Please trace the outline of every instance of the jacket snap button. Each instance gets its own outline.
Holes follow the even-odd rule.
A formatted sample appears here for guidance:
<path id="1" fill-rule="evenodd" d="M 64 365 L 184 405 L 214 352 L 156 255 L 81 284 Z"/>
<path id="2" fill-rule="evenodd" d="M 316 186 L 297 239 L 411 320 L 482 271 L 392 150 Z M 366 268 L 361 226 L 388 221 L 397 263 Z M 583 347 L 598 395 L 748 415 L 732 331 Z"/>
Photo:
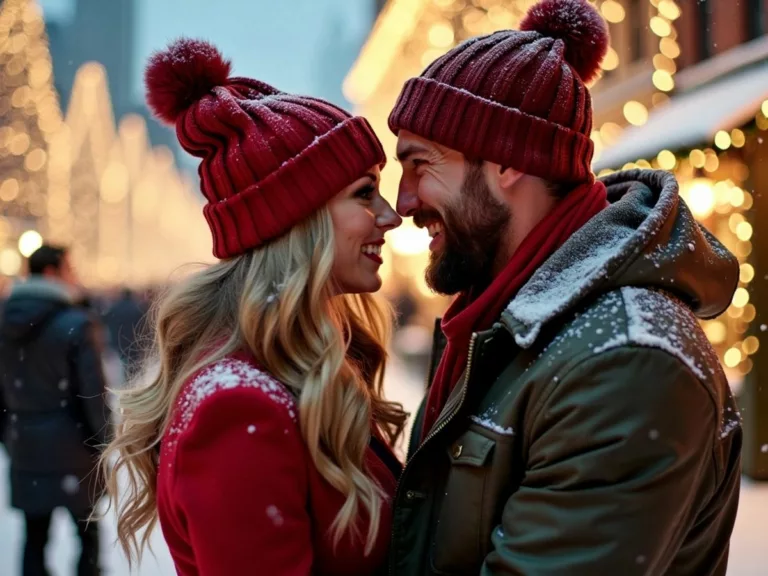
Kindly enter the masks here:
<path id="1" fill-rule="evenodd" d="M 458 444 L 454 446 L 453 451 L 453 457 L 458 459 L 461 455 L 463 451 L 463 446 L 460 444 Z"/>
<path id="2" fill-rule="evenodd" d="M 415 497 L 415 492 L 410 490 L 406 492 L 406 499 L 410 501 L 414 499 Z"/>

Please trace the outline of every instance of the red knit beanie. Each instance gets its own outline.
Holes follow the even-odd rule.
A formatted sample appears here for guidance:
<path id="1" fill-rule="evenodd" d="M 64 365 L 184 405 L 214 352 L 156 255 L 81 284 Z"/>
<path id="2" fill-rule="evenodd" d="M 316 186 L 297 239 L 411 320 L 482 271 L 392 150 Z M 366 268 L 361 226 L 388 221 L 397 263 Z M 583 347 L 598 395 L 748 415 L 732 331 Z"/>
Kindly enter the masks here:
<path id="1" fill-rule="evenodd" d="M 594 7 L 585 0 L 544 0 L 531 9 L 521 24 L 521 31 L 506 30 L 468 40 L 436 60 L 418 77 L 407 81 L 389 118 L 389 126 L 396 134 L 401 128 L 460 152 L 470 159 L 486 160 L 556 183 L 580 183 L 592 180 L 591 163 L 593 153 L 591 96 L 585 85 L 597 75 L 599 64 L 606 52 L 609 40 L 607 26 Z"/>
<path id="2" fill-rule="evenodd" d="M 203 211 L 213 234 L 213 256 L 224 259 L 240 255 L 283 234 L 321 207 L 344 188 L 365 174 L 368 169 L 386 163 L 382 146 L 367 121 L 320 99 L 284 93 L 263 82 L 246 78 L 230 77 L 230 64 L 210 43 L 182 38 L 151 57 L 145 72 L 148 104 L 159 119 L 175 127 L 180 144 L 189 153 L 202 159 L 199 168 L 202 192 L 208 202 Z"/>

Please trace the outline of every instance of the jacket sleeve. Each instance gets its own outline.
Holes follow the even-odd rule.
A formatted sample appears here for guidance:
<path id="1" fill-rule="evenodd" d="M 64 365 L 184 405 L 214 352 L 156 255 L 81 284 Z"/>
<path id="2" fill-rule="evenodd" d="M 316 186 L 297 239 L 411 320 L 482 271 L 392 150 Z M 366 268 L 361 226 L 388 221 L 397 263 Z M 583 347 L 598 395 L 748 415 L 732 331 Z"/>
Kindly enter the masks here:
<path id="1" fill-rule="evenodd" d="M 103 445 L 107 443 L 110 431 L 110 412 L 106 402 L 106 381 L 102 361 L 103 355 L 102 348 L 99 342 L 97 331 L 99 327 L 94 320 L 87 318 L 75 332 L 75 340 L 72 350 L 72 370 L 75 376 L 77 386 L 76 391 L 77 397 L 88 428 L 90 445 Z"/>
<path id="2" fill-rule="evenodd" d="M 307 509 L 308 495 L 307 454 L 297 425 L 289 414 L 289 408 L 276 402 L 257 389 L 235 389 L 218 391 L 202 403 L 179 442 L 173 484 L 182 522 L 186 527 L 200 576 L 228 576 L 236 574 L 269 574 L 275 576 L 306 576 L 310 574 L 313 558 L 310 518 Z"/>
<path id="3" fill-rule="evenodd" d="M 526 576 L 620 574 L 624 576 L 667 573 L 672 559 L 697 513 L 694 503 L 703 497 L 696 491 L 709 489 L 701 479 L 713 467 L 713 451 L 718 421 L 713 397 L 685 364 L 666 352 L 654 349 L 624 347 L 597 354 L 581 362 L 550 389 L 526 430 L 528 451 L 527 468 L 519 489 L 507 500 L 501 522 L 492 535 L 493 550 L 486 558 L 481 575 L 522 575 Z"/>

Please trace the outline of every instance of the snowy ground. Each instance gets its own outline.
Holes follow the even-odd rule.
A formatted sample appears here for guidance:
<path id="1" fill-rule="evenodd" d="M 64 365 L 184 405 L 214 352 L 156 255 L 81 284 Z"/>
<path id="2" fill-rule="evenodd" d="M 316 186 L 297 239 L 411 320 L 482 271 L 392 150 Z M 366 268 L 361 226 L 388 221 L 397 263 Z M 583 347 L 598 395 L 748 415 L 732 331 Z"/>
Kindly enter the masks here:
<path id="1" fill-rule="evenodd" d="M 765 519 L 768 514 L 768 483 L 755 484 L 744 480 L 739 513 L 731 547 L 731 558 L 728 576 L 765 576 L 768 572 L 766 553 L 768 546 L 768 532 L 765 528 Z M 151 542 L 154 555 L 147 554 L 141 563 L 130 571 L 126 559 L 114 543 L 116 534 L 113 516 L 108 516 L 101 524 L 102 563 L 105 576 L 165 576 L 174 574 L 173 564 L 158 528 L 152 536 Z M 19 513 L 4 506 L 8 500 L 7 471 L 7 462 L 4 450 L 0 449 L 0 576 L 15 576 L 20 573 L 21 557 L 22 518 Z M 75 574 L 77 545 L 74 527 L 64 512 L 55 514 L 51 533 L 52 537 L 47 551 L 49 568 L 52 576 L 70 576 Z M 387 376 L 388 397 L 404 402 L 406 409 L 413 412 L 418 404 L 423 388 L 422 378 L 412 374 L 401 365 L 392 363 L 388 369 Z"/>

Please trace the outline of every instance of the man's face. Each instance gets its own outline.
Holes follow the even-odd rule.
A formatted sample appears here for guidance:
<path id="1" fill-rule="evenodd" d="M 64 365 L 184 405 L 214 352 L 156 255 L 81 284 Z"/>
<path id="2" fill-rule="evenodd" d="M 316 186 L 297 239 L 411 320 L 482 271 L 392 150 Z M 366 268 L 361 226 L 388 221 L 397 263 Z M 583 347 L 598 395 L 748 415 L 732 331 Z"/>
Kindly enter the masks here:
<path id="1" fill-rule="evenodd" d="M 60 267 L 57 274 L 59 280 L 67 284 L 73 286 L 77 286 L 78 282 L 73 266 L 71 264 L 69 256 L 66 255 L 62 258 Z"/>
<path id="2" fill-rule="evenodd" d="M 416 226 L 428 228 L 432 240 L 430 247 L 430 261 L 426 271 L 426 283 L 437 293 L 451 295 L 491 281 L 493 266 L 510 223 L 511 215 L 508 206 L 494 196 L 487 183 L 483 165 L 469 163 L 461 153 L 426 140 L 401 129 L 398 137 L 397 154 L 403 169 L 398 195 L 397 210 L 400 215 L 413 217 Z"/>

